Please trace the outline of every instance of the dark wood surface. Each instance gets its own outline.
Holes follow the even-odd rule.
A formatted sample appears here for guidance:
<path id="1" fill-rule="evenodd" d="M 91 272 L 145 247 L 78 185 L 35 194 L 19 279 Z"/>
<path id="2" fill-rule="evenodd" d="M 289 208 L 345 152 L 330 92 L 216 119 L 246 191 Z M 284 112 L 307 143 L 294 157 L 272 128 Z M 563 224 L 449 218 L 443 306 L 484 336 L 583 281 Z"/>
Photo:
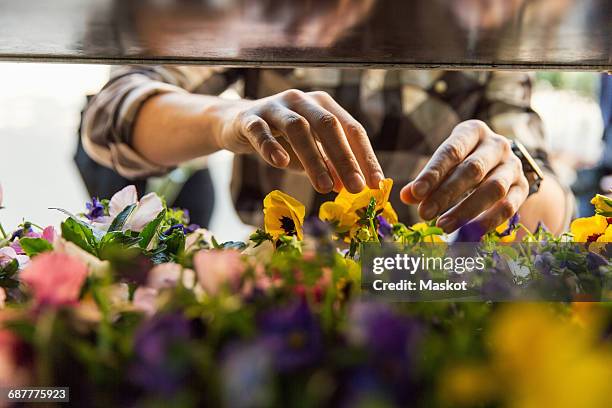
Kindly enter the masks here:
<path id="1" fill-rule="evenodd" d="M 222 65 L 268 66 L 329 66 L 376 67 L 553 69 L 612 70 L 612 0 L 234 0 L 0 0 L 0 60 L 114 63 L 196 63 Z"/>

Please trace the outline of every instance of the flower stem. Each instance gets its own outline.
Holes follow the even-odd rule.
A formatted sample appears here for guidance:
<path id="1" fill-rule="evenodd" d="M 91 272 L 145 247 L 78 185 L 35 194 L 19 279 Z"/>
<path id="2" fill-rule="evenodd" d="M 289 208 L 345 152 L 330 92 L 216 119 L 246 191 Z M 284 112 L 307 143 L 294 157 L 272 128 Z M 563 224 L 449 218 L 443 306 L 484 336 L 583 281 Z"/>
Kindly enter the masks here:
<path id="1" fill-rule="evenodd" d="M 7 237 L 7 235 L 1 223 L 0 224 L 0 232 L 2 235 L 3 239 L 6 239 Z"/>
<path id="2" fill-rule="evenodd" d="M 370 227 L 372 230 L 373 235 L 375 238 L 377 243 L 380 243 L 380 240 L 378 236 L 378 233 L 375 227 L 373 218 L 370 218 Z"/>

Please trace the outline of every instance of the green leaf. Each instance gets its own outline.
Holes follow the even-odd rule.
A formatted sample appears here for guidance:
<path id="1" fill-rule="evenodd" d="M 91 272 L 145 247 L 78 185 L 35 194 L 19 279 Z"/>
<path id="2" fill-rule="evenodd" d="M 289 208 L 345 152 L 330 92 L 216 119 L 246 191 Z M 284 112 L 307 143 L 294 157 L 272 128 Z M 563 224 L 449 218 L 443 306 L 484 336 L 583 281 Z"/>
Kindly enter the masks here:
<path id="1" fill-rule="evenodd" d="M 268 241 L 273 241 L 273 239 L 272 235 L 264 231 L 264 230 L 259 229 L 249 237 L 249 240 L 255 243 L 255 247 L 256 247 L 260 246 L 263 242 Z"/>
<path id="2" fill-rule="evenodd" d="M 40 238 L 31 238 L 25 237 L 18 240 L 24 252 L 30 257 L 32 257 L 41 253 L 53 250 L 53 246 L 47 240 Z"/>
<path id="3" fill-rule="evenodd" d="M 146 249 L 157 232 L 160 225 L 164 219 L 166 214 L 166 210 L 161 211 L 156 218 L 148 224 L 145 227 L 140 234 L 140 248 Z"/>
<path id="4" fill-rule="evenodd" d="M 132 204 L 120 212 L 114 219 L 109 227 L 108 232 L 121 231 L 125 225 L 129 217 L 135 209 L 137 205 L 136 204 Z"/>
<path id="5" fill-rule="evenodd" d="M 8 289 L 12 289 L 18 287 L 19 283 L 16 279 L 8 278 L 0 278 L 0 287 Z"/>
<path id="6" fill-rule="evenodd" d="M 431 227 L 428 227 L 422 231 L 420 231 L 421 235 L 424 237 L 432 235 L 442 235 L 445 233 L 444 232 L 441 228 L 433 226 L 429 226 Z"/>
<path id="7" fill-rule="evenodd" d="M 170 236 L 166 238 L 164 238 L 164 242 L 167 247 L 167 253 L 174 255 L 179 256 L 183 254 L 185 247 L 185 237 L 182 230 L 178 229 L 174 230 Z"/>
<path id="8" fill-rule="evenodd" d="M 18 259 L 13 259 L 8 263 L 4 266 L 5 267 L 0 268 L 0 278 L 9 278 L 13 276 L 18 270 L 19 268 L 19 264 L 17 260 Z"/>
<path id="9" fill-rule="evenodd" d="M 97 256 L 97 243 L 93 234 L 93 231 L 85 224 L 78 221 L 72 218 L 69 218 L 61 224 L 62 237 L 68 241 L 73 243 L 88 252 L 96 256 Z"/>
<path id="10" fill-rule="evenodd" d="M 102 251 L 110 247 L 115 246 L 122 248 L 128 248 L 138 244 L 141 240 L 140 236 L 131 236 L 125 233 L 118 231 L 113 231 L 115 232 L 110 232 L 105 235 L 100 242 L 99 249 L 99 253 L 104 252 Z"/>
<path id="11" fill-rule="evenodd" d="M 244 250 L 247 246 L 244 242 L 238 241 L 229 241 L 221 243 L 220 246 L 221 249 L 233 249 L 240 250 L 240 251 Z"/>

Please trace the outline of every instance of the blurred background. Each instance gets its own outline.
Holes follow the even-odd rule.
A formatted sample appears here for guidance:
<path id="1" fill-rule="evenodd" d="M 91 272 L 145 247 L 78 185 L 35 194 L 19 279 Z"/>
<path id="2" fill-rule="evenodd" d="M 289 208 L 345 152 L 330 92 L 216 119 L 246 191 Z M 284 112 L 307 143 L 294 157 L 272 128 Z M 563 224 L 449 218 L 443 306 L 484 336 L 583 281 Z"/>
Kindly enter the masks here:
<path id="1" fill-rule="evenodd" d="M 101 65 L 0 63 L 0 181 L 4 190 L 4 210 L 0 211 L 0 222 L 10 230 L 23 221 L 23 216 L 40 225 L 57 225 L 64 216 L 48 207 L 59 207 L 74 212 L 83 211 L 87 193 L 73 160 L 81 111 L 85 103 L 85 95 L 96 93 L 108 78 L 110 67 Z M 603 151 L 603 123 L 599 103 L 599 87 L 601 76 L 593 73 L 543 72 L 537 74 L 537 84 L 533 97 L 533 106 L 543 119 L 554 167 L 564 181 L 571 185 L 581 178 L 576 185 L 582 189 L 594 177 L 592 172 L 583 170 L 597 166 Z M 252 229 L 240 222 L 233 208 L 228 187 L 231 173 L 232 153 L 221 152 L 211 156 L 208 161 L 215 187 L 215 202 L 210 229 L 222 240 L 244 239 Z M 181 170 L 150 185 L 150 189 L 163 189 L 169 196 L 181 182 Z M 586 215 L 589 210 L 585 203 L 580 210 Z"/>

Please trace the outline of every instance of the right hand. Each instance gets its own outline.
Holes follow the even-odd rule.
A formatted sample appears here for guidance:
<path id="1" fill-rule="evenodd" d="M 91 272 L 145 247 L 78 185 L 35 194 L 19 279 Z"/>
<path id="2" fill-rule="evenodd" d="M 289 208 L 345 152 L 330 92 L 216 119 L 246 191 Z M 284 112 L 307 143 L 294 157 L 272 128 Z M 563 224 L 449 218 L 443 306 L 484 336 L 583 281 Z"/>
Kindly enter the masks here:
<path id="1" fill-rule="evenodd" d="M 238 153 L 257 153 L 269 164 L 278 168 L 291 168 L 305 171 L 315 189 L 322 194 L 334 190 L 338 191 L 343 185 L 349 192 L 358 193 L 367 185 L 372 188 L 377 188 L 384 176 L 364 128 L 328 94 L 324 92 L 304 92 L 297 90 L 289 90 L 275 95 L 254 101 L 246 100 L 228 102 L 225 108 L 221 108 L 222 124 L 217 137 L 217 146 Z"/>

